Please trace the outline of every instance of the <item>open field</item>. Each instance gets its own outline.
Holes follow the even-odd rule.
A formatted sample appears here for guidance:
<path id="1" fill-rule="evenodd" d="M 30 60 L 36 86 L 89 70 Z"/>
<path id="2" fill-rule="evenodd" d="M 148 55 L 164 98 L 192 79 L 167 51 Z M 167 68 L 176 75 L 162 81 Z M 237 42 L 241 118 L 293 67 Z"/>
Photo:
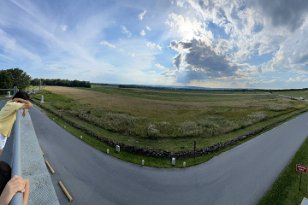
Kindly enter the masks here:
<path id="1" fill-rule="evenodd" d="M 308 97 L 308 89 L 300 91 L 297 90 L 291 91 L 275 91 L 274 94 L 284 95 L 289 96 L 295 97 L 299 98 L 297 97 L 302 97 L 306 99 L 307 101 Z"/>
<path id="2" fill-rule="evenodd" d="M 197 148 L 205 147 L 234 138 L 260 128 L 281 122 L 307 109 L 307 103 L 284 98 L 278 95 L 260 91 L 192 91 L 133 89 L 122 89 L 115 86 L 95 86 L 90 89 L 82 89 L 63 87 L 48 87 L 43 91 L 46 103 L 43 105 L 52 109 L 71 121 L 84 126 L 96 133 L 115 141 L 134 146 L 175 152 L 192 149 L 193 140 L 197 140 Z M 33 98 L 39 100 L 40 94 Z"/>

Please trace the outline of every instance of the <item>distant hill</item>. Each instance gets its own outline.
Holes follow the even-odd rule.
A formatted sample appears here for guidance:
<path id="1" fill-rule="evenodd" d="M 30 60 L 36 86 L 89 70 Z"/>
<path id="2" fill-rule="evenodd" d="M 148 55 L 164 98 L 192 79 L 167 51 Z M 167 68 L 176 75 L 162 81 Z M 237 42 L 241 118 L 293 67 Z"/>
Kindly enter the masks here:
<path id="1" fill-rule="evenodd" d="M 212 90 L 223 91 L 227 90 L 229 91 L 233 91 L 231 90 L 238 91 L 249 91 L 256 90 L 258 89 L 254 89 L 232 88 L 214 88 L 195 86 L 174 86 L 156 85 L 145 85 L 127 84 L 114 84 L 96 83 L 91 83 L 94 85 L 98 85 L 115 86 L 119 88 L 136 88 L 145 89 L 164 90 L 190 90 L 201 91 L 199 90 L 208 91 Z"/>
<path id="2" fill-rule="evenodd" d="M 181 90 L 200 91 L 262 91 L 266 92 L 285 91 L 297 91 L 308 90 L 308 88 L 296 89 L 268 89 L 248 88 L 212 88 L 208 87 L 192 86 L 175 86 L 169 85 L 171 86 L 161 85 L 147 85 L 127 84 L 116 84 L 96 83 L 91 83 L 94 85 L 98 85 L 115 86 L 119 88 L 136 88 L 143 89 L 162 90 Z"/>

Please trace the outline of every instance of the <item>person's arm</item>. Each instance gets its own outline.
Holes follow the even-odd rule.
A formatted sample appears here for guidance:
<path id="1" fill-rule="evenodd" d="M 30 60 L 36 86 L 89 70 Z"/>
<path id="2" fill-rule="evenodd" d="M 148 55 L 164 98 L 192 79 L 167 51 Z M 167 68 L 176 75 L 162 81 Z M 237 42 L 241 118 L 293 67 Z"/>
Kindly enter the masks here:
<path id="1" fill-rule="evenodd" d="M 27 109 L 33 106 L 31 102 L 30 101 L 19 98 L 14 98 L 13 101 L 16 102 L 23 103 L 24 105 L 20 108 Z"/>
<path id="2" fill-rule="evenodd" d="M 23 194 L 23 205 L 27 205 L 28 203 L 30 188 L 30 183 L 29 179 L 24 180 L 25 182 L 25 192 Z"/>
<path id="3" fill-rule="evenodd" d="M 13 176 L 6 185 L 4 189 L 1 194 L 0 199 L 0 205 L 8 205 L 12 199 L 14 195 L 18 192 L 25 192 L 26 190 L 26 182 L 22 177 L 18 176 Z"/>

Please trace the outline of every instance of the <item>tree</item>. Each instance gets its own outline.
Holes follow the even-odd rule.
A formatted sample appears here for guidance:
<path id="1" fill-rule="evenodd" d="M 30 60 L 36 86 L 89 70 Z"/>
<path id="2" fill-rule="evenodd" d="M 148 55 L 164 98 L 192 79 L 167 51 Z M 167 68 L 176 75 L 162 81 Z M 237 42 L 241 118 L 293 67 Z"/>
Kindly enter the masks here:
<path id="1" fill-rule="evenodd" d="M 13 86 L 13 82 L 12 75 L 8 72 L 6 71 L 8 70 L 1 70 L 0 73 L 0 89 L 11 89 Z"/>
<path id="2" fill-rule="evenodd" d="M 7 69 L 6 72 L 8 72 L 12 77 L 12 82 L 13 86 L 17 86 L 19 90 L 20 89 L 24 89 L 28 86 L 30 85 L 31 78 L 27 73 L 22 70 L 18 68 L 13 68 L 11 69 Z"/>
<path id="3" fill-rule="evenodd" d="M 84 87 L 91 88 L 91 83 L 88 81 L 71 80 L 63 79 L 34 79 L 32 80 L 31 81 L 31 85 L 39 85 L 40 80 L 42 80 L 41 81 L 43 85 L 50 85 L 55 86 L 53 85 L 59 86 L 76 87 Z"/>

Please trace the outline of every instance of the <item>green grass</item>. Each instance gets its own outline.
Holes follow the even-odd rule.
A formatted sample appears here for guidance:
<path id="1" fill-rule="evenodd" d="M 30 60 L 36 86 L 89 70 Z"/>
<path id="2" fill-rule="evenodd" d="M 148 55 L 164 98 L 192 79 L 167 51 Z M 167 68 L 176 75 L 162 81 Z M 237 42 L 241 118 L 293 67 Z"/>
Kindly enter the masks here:
<path id="1" fill-rule="evenodd" d="M 268 119 L 257 122 L 252 125 L 243 127 L 214 137 L 195 136 L 177 137 L 155 137 L 155 138 L 140 136 L 132 136 L 124 135 L 113 130 L 104 129 L 104 127 L 95 125 L 91 120 L 86 120 L 82 118 L 77 117 L 67 110 L 72 110 L 74 107 L 79 106 L 76 100 L 59 95 L 53 94 L 45 91 L 45 100 L 47 102 L 43 105 L 48 108 L 53 110 L 62 115 L 65 119 L 73 122 L 87 128 L 92 131 L 98 135 L 101 135 L 114 141 L 117 142 L 138 147 L 142 147 L 152 149 L 159 149 L 168 151 L 173 152 L 188 150 L 192 150 L 192 144 L 195 139 L 197 142 L 197 148 L 202 148 L 207 147 L 220 142 L 223 142 L 248 133 L 255 130 L 266 127 L 270 128 L 308 109 L 291 109 L 281 112 L 276 113 L 273 117 L 268 117 Z M 39 96 L 33 98 L 35 102 L 39 102 Z M 84 110 L 87 106 L 82 105 Z M 120 126 L 125 128 L 125 126 Z"/>
<path id="2" fill-rule="evenodd" d="M 115 147 L 113 147 L 109 146 L 90 136 L 71 126 L 52 114 L 47 112 L 49 118 L 56 122 L 56 123 L 79 139 L 83 141 L 96 149 L 101 151 L 107 154 L 107 149 L 109 149 L 109 155 L 118 158 L 122 160 L 141 165 L 141 160 L 144 159 L 145 161 L 145 166 L 164 168 L 169 168 L 173 167 L 171 164 L 171 159 L 166 159 L 151 157 L 143 156 L 130 153 L 124 151 L 118 152 L 116 152 Z M 174 167 L 182 167 L 183 161 L 185 160 L 177 160 L 176 166 Z M 186 166 L 192 166 L 193 164 L 189 162 Z"/>
<path id="3" fill-rule="evenodd" d="M 124 89 L 112 88 L 102 86 L 95 88 L 101 90 L 105 89 L 112 94 L 107 94 L 100 92 L 66 88 L 60 88 L 61 94 L 56 94 L 49 91 L 42 91 L 45 97 L 45 106 L 61 114 L 67 119 L 86 126 L 112 140 L 130 145 L 154 149 L 160 149 L 173 152 L 188 150 L 192 149 L 192 143 L 195 139 L 199 148 L 207 147 L 216 143 L 225 141 L 269 125 L 275 124 L 308 109 L 307 103 L 286 99 L 273 95 L 255 96 L 253 92 L 240 93 L 240 99 L 225 94 L 234 94 L 230 91 L 221 95 L 205 95 L 198 93 L 184 93 L 183 96 L 190 95 L 190 102 L 181 102 L 182 96 L 177 92 L 140 90 L 134 89 L 128 89 L 127 93 L 122 95 Z M 152 100 L 141 97 L 147 93 L 157 97 L 160 96 L 171 95 L 180 102 L 164 100 Z M 36 101 L 40 101 L 40 94 L 33 96 Z M 204 102 L 196 102 L 202 98 Z M 136 97 L 136 92 L 141 94 Z M 209 96 L 214 98 L 209 100 Z"/>
<path id="4" fill-rule="evenodd" d="M 296 90 L 297 91 L 276 91 L 272 93 L 286 96 L 298 97 L 302 97 L 306 99 L 307 101 L 308 97 L 308 90 L 304 90 L 300 91 Z"/>
<path id="5" fill-rule="evenodd" d="M 254 95 L 258 95 L 271 96 L 268 92 L 260 91 L 235 91 L 213 90 L 209 91 L 201 90 L 174 89 L 166 90 L 148 89 L 136 88 L 118 88 L 118 86 L 114 86 L 108 85 L 105 86 L 101 85 L 92 85 L 92 88 L 84 88 L 82 89 L 101 92 L 107 94 L 116 95 L 120 95 L 138 98 L 154 100 L 174 101 L 187 102 L 197 102 L 212 101 L 216 102 L 218 96 L 220 98 L 224 95 L 230 95 L 224 100 L 231 101 L 235 99 L 242 98 L 242 97 L 246 98 L 249 94 L 253 99 Z"/>
<path id="6" fill-rule="evenodd" d="M 175 167 L 171 165 L 171 159 L 161 158 L 149 157 L 123 151 L 119 152 L 116 152 L 115 147 L 111 147 L 92 137 L 69 125 L 62 120 L 51 113 L 47 112 L 47 116 L 54 121 L 64 129 L 71 133 L 73 135 L 80 140 L 81 140 L 98 150 L 107 154 L 107 149 L 109 149 L 109 155 L 117 158 L 134 164 L 141 165 L 141 160 L 145 160 L 145 166 L 160 168 L 183 168 L 183 162 L 186 161 L 186 167 L 194 166 L 205 162 L 211 159 L 219 154 L 235 147 L 236 145 L 231 146 L 227 148 L 214 153 L 206 154 L 208 155 L 200 156 L 195 158 L 177 159 Z M 242 141 L 244 142 L 248 140 Z"/>
<path id="7" fill-rule="evenodd" d="M 261 200 L 260 199 L 259 205 L 299 205 L 303 198 L 304 197 L 308 198 L 308 174 L 302 174 L 302 180 L 300 190 L 299 189 L 299 180 L 300 174 L 295 171 L 295 167 L 297 163 L 302 163 L 308 166 L 308 137 L 302 145 L 288 165 L 282 172 L 278 178 L 274 183 L 271 188 Z"/>
<path id="8" fill-rule="evenodd" d="M 210 116 L 218 116 L 218 119 L 223 122 L 222 117 L 229 119 L 236 117 L 246 116 L 254 113 L 256 117 L 263 117 L 263 112 L 267 113 L 266 117 L 251 124 L 243 124 L 235 129 L 208 137 L 204 134 L 198 136 L 168 137 L 164 136 L 156 137 L 152 137 L 133 135 L 131 133 L 125 134 L 117 132 L 117 130 L 108 129 L 96 124 L 92 116 L 99 116 L 103 112 L 108 112 L 114 118 L 114 114 L 124 117 L 128 116 L 138 118 L 138 112 L 133 115 L 125 107 L 127 103 L 122 101 L 118 103 L 123 112 L 115 112 L 112 102 L 110 107 L 101 108 L 91 102 L 97 101 L 99 97 L 106 97 L 102 91 L 90 92 L 89 99 L 94 92 L 94 100 L 85 99 L 84 93 L 80 96 L 77 89 L 73 90 L 77 96 L 72 96 L 67 90 L 66 92 L 69 97 L 53 93 L 49 91 L 42 91 L 36 95 L 32 96 L 34 102 L 39 103 L 41 94 L 45 95 L 45 102 L 44 106 L 61 115 L 66 120 L 73 122 L 90 130 L 99 136 L 103 136 L 115 142 L 140 147 L 151 149 L 162 150 L 173 152 L 185 151 L 193 149 L 193 141 L 197 140 L 197 149 L 207 147 L 214 144 L 227 141 L 261 128 L 268 130 L 291 118 L 300 114 L 308 109 L 307 103 L 300 102 L 282 98 L 277 95 L 253 96 L 257 93 L 249 92 L 240 93 L 241 101 L 236 100 L 232 95 L 230 100 L 225 94 L 233 94 L 230 92 L 224 92 L 223 95 L 213 95 L 217 102 L 213 104 L 212 100 L 208 100 L 207 96 L 199 96 L 200 93 L 185 93 L 190 96 L 190 101 L 193 101 L 196 94 L 198 99 L 204 98 L 202 102 L 175 102 L 172 100 L 153 100 L 143 96 L 147 93 L 156 92 L 152 95 L 158 95 L 162 92 L 171 94 L 167 91 L 132 90 L 125 94 L 121 94 L 124 90 L 111 87 L 115 90 L 106 96 L 109 97 L 114 95 L 116 99 L 127 99 L 131 102 L 135 102 L 135 106 L 145 114 L 140 118 L 147 122 L 153 118 L 147 116 L 147 108 L 153 103 L 159 102 L 165 105 L 179 105 L 168 114 L 174 115 L 178 121 L 190 119 L 192 121 L 200 119 L 200 109 L 204 109 L 204 113 L 208 114 L 203 116 L 204 120 Z M 105 152 L 108 147 L 112 155 L 123 160 L 138 164 L 140 164 L 143 158 L 146 162 L 146 166 L 161 167 L 171 167 L 170 159 L 163 159 L 151 157 L 146 157 L 125 152 L 116 153 L 113 147 L 110 147 L 70 126 L 66 125 L 67 129 L 78 138 L 81 134 L 84 141 L 99 150 Z M 234 145 L 218 152 L 195 158 L 197 159 L 188 158 L 177 161 L 177 167 L 181 167 L 183 161 L 186 161 L 187 166 L 191 166 L 202 163 L 223 152 L 235 146 Z M 78 112 L 86 114 L 92 118 L 84 118 L 77 115 Z M 181 98 L 176 91 L 172 91 L 174 99 Z M 198 110 L 193 110 L 189 105 L 193 107 L 197 105 L 202 107 Z M 53 117 L 61 126 L 64 122 L 57 118 Z M 157 111 L 161 111 L 165 107 L 156 106 Z M 224 105 L 227 98 L 230 102 L 229 106 Z M 137 103 L 146 99 L 146 105 Z M 134 96 L 136 92 L 143 93 L 138 97 Z M 116 125 L 126 129 L 125 122 L 124 125 Z M 209 124 L 209 128 L 216 125 Z M 183 111 L 183 116 L 178 113 Z M 251 112 L 252 109 L 259 112 Z M 227 125 L 222 123 L 221 127 Z M 163 115 L 160 113 L 156 116 Z M 169 122 L 169 126 L 173 125 Z M 103 102 L 108 103 L 108 101 Z"/>
<path id="9" fill-rule="evenodd" d="M 194 166 L 205 162 L 220 154 L 221 153 L 233 148 L 239 144 L 234 145 L 226 148 L 214 153 L 212 153 L 194 158 L 178 159 L 175 167 L 171 165 L 171 159 L 149 157 L 122 151 L 119 153 L 115 151 L 115 147 L 111 147 L 92 137 L 69 125 L 59 118 L 48 112 L 47 113 L 49 118 L 56 122 L 60 126 L 65 129 L 77 138 L 83 141 L 96 149 L 106 153 L 109 148 L 109 155 L 134 164 L 141 165 L 141 160 L 144 159 L 145 161 L 145 166 L 161 168 L 183 168 L 183 162 L 186 161 L 186 167 Z M 240 142 L 243 143 L 251 139 Z M 79 137 L 82 136 L 82 139 Z M 285 119 L 280 119 L 283 120 Z"/>

